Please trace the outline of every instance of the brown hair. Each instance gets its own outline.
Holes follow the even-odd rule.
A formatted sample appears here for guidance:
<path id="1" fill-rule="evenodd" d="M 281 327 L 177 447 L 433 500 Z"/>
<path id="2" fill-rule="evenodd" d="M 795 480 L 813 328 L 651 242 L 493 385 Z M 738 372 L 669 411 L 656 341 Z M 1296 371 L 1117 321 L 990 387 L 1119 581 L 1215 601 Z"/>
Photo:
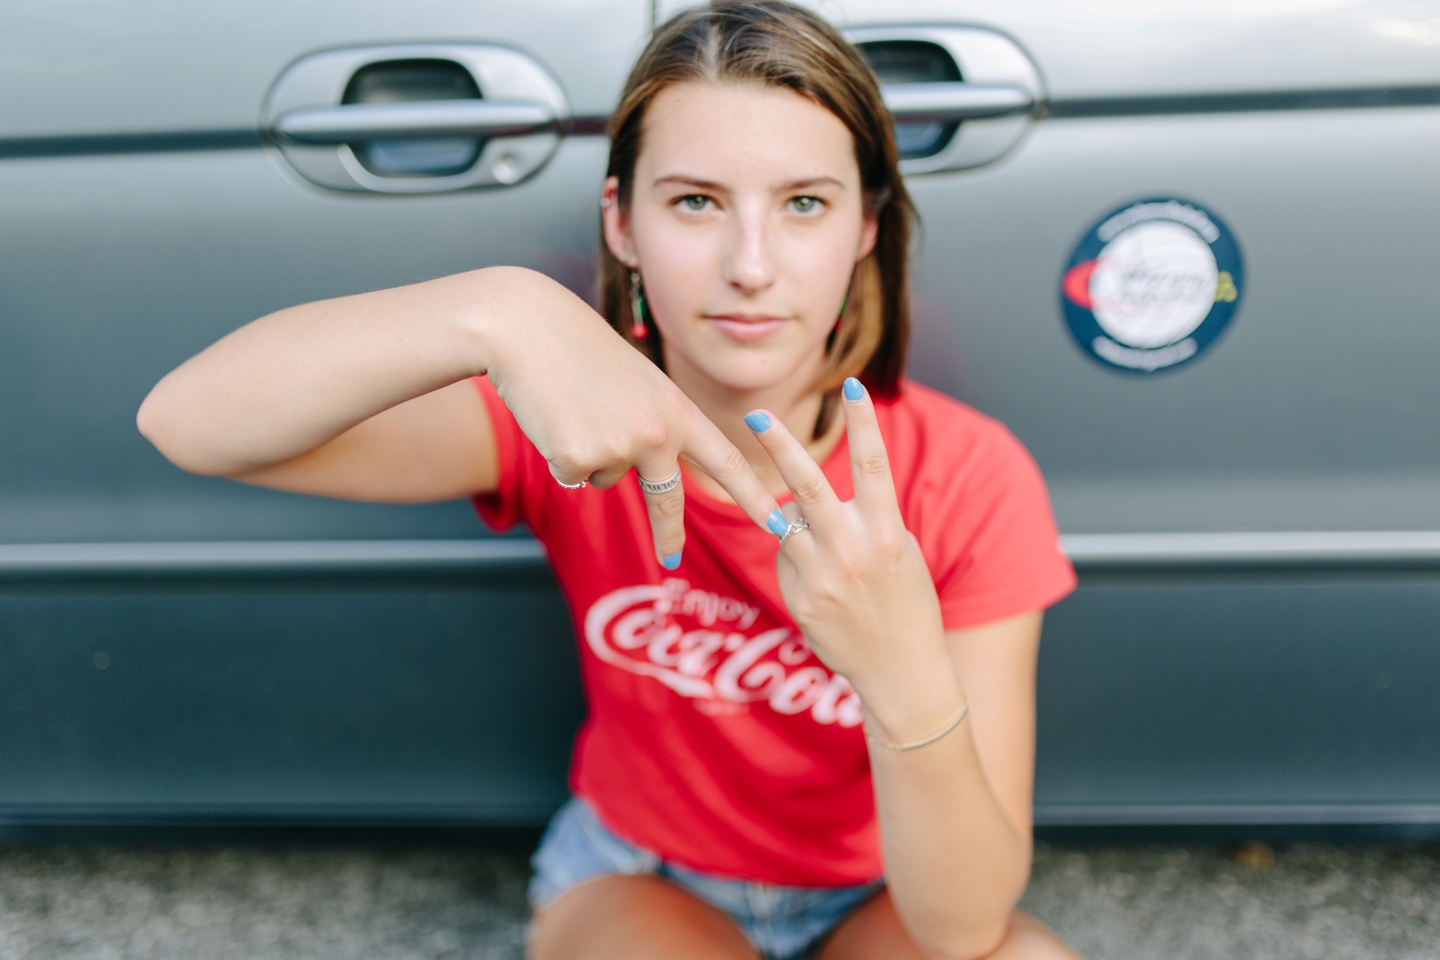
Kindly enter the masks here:
<path id="1" fill-rule="evenodd" d="M 825 396 L 814 434 L 824 434 L 834 409 L 834 397 L 846 377 L 857 376 L 878 396 L 893 395 L 902 376 L 909 335 L 908 246 L 916 214 L 900 175 L 891 119 L 881 99 L 878 81 L 861 54 L 819 16 L 783 0 L 716 0 L 708 6 L 680 13 L 657 30 L 630 74 L 609 127 L 611 146 L 607 175 L 617 177 L 621 208 L 629 206 L 646 109 L 663 88 L 689 81 L 758 83 L 787 88 L 829 110 L 846 125 L 852 135 L 867 215 L 878 218 L 878 234 L 874 250 L 855 267 L 838 330 L 827 341 L 825 366 L 816 386 Z M 601 236 L 600 311 L 624 337 L 658 364 L 663 364 L 660 335 L 652 322 L 643 341 L 634 340 L 629 268 L 611 253 Z"/>

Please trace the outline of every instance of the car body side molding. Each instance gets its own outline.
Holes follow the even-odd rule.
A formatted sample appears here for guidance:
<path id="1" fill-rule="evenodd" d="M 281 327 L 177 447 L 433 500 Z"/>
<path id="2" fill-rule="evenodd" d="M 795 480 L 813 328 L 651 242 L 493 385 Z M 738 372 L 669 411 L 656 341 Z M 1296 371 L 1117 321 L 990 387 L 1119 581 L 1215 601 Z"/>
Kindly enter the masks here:
<path id="1" fill-rule="evenodd" d="M 1045 117 L 1056 119 L 1276 111 L 1288 111 L 1430 106 L 1440 104 L 1440 85 L 1422 85 L 1366 88 L 1347 88 L 1252 92 L 1241 91 L 1199 94 L 1053 99 L 1045 106 Z"/>
<path id="2" fill-rule="evenodd" d="M 100 543 L 0 545 L 0 583 L 30 580 L 140 579 L 210 577 L 330 577 L 354 575 L 473 576 L 482 579 L 549 575 L 543 547 L 527 537 L 477 539 Z M 1316 569 L 1440 569 L 1440 531 L 1309 531 L 1283 532 L 1072 534 L 1062 538 L 1063 548 L 1081 573 L 1245 569 L 1295 570 Z"/>
<path id="3" fill-rule="evenodd" d="M 1440 105 L 1440 85 L 1382 87 L 1171 95 L 1054 99 L 1041 105 L 1040 119 L 1063 119 L 1279 111 L 1391 108 Z M 0 137 L 0 159 L 16 159 L 73 156 L 221 151 L 262 148 L 266 136 L 258 129 L 163 131 L 28 137 Z M 568 121 L 568 136 L 604 136 L 609 122 L 608 116 L 575 116 Z"/>

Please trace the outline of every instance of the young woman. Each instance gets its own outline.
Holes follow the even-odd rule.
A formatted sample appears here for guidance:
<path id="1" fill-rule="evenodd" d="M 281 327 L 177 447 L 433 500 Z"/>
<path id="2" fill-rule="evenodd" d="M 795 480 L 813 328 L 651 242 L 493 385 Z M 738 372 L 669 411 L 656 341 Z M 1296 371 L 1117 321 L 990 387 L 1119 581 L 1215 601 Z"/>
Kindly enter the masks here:
<path id="1" fill-rule="evenodd" d="M 1014 908 L 1029 875 L 1036 659 L 1043 609 L 1073 588 L 1039 473 L 1021 445 L 996 421 L 900 377 L 907 337 L 906 260 L 912 213 L 877 84 L 861 57 L 819 18 L 778 0 L 741 0 L 683 13 L 659 29 L 635 68 L 613 119 L 610 168 L 600 201 L 604 243 L 600 315 L 557 284 L 525 269 L 499 268 L 284 310 L 240 329 L 166 376 L 142 405 L 138 426 L 168 458 L 187 470 L 311 494 L 395 502 L 470 496 L 493 527 L 525 522 L 544 543 L 575 617 L 590 712 L 575 749 L 572 801 L 558 814 L 535 857 L 533 958 L 869 958 L 1074 957 L 1056 936 Z"/>

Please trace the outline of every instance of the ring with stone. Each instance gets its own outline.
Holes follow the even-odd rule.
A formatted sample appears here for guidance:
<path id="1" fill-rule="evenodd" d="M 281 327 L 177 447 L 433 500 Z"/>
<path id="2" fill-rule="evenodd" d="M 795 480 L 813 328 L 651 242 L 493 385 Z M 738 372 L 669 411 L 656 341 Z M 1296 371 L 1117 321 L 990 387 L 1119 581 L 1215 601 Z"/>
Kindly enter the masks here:
<path id="1" fill-rule="evenodd" d="M 573 484 L 566 483 L 556 478 L 557 483 L 563 488 L 567 490 L 578 490 L 584 488 L 588 485 L 588 480 L 581 480 L 580 482 Z"/>
<path id="2" fill-rule="evenodd" d="M 790 521 L 785 532 L 779 536 L 779 545 L 783 548 L 786 542 L 791 535 L 797 532 L 810 529 L 810 525 L 807 519 L 803 517 L 799 517 Z"/>
<path id="3" fill-rule="evenodd" d="M 638 470 L 636 475 L 643 492 L 650 495 L 658 495 L 667 493 L 680 485 L 681 481 L 681 472 L 678 466 L 676 472 L 670 477 L 661 481 L 650 481 L 639 475 Z"/>

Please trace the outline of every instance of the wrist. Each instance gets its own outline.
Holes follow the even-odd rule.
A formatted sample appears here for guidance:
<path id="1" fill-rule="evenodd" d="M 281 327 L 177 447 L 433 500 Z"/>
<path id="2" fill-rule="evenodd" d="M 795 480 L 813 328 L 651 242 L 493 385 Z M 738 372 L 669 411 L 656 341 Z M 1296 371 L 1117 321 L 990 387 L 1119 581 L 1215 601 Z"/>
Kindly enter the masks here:
<path id="1" fill-rule="evenodd" d="M 855 685 L 859 694 L 867 732 L 876 739 L 892 743 L 911 742 L 931 735 L 953 720 L 966 702 L 965 694 L 948 656 L 943 653 L 931 662 L 915 664 L 881 684 Z"/>
<path id="2" fill-rule="evenodd" d="M 465 355 L 474 375 L 490 375 L 497 381 L 511 365 L 510 361 L 518 347 L 517 333 L 522 316 L 536 314 L 535 303 L 543 283 L 554 283 L 541 275 L 524 267 L 496 266 L 472 271 L 464 275 L 465 283 L 460 293 L 462 301 L 456 314 L 458 331 L 465 341 Z M 529 312 L 524 309 L 526 303 L 533 304 Z"/>
<path id="3" fill-rule="evenodd" d="M 461 324 L 468 342 L 467 356 L 472 357 L 476 375 L 486 374 L 498 384 L 517 368 L 538 356 L 551 358 L 573 338 L 573 321 L 577 315 L 599 319 L 587 304 L 561 284 L 539 272 L 524 267 L 496 266 L 470 272 Z M 547 347 L 546 340 L 556 341 Z"/>

